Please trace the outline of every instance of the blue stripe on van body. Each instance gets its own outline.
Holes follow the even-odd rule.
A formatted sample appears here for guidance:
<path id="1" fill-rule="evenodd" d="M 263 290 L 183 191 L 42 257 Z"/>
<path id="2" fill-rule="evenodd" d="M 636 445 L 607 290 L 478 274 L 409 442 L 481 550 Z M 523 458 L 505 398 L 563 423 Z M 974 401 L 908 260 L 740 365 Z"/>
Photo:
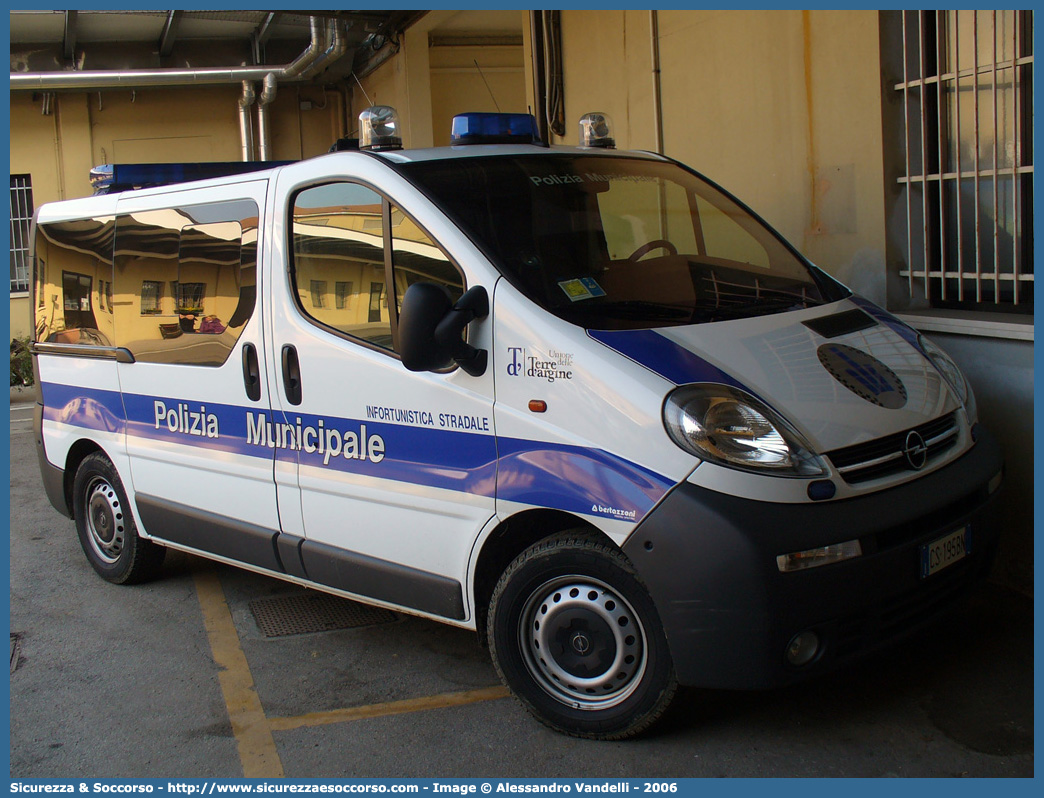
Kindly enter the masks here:
<path id="1" fill-rule="evenodd" d="M 703 382 L 729 385 L 750 392 L 747 388 L 728 374 L 684 347 L 654 330 L 624 330 L 618 331 L 588 330 L 590 337 L 677 385 Z"/>
<path id="2" fill-rule="evenodd" d="M 122 395 L 117 391 L 86 388 L 55 383 L 41 382 L 41 388 L 43 407 L 43 418 L 49 421 L 73 425 L 89 429 L 111 433 L 123 433 L 125 429 L 125 413 Z"/>
<path id="3" fill-rule="evenodd" d="M 268 459 L 299 460 L 304 465 L 471 494 L 537 506 L 628 521 L 639 521 L 675 483 L 655 472 L 600 449 L 502 437 L 468 432 L 303 414 L 286 415 L 259 408 L 132 394 L 44 383 L 45 418 L 85 428 L 127 433 L 138 438 L 194 446 L 207 450 Z M 324 434 L 334 430 L 340 440 L 340 453 L 327 453 L 325 434 L 321 452 L 276 447 L 269 437 L 276 426 L 273 419 L 283 419 L 291 426 L 318 430 L 322 420 Z M 344 457 L 346 433 L 368 440 L 376 434 L 384 443 L 377 462 L 362 442 L 357 445 L 355 458 Z M 216 421 L 218 437 L 207 437 L 213 426 Z M 263 440 L 256 439 L 263 427 Z"/>
<path id="4" fill-rule="evenodd" d="M 496 446 L 494 437 L 479 434 L 306 414 L 289 414 L 242 406 L 195 402 L 137 395 L 127 395 L 128 433 L 138 437 L 196 446 L 243 455 L 270 459 L 274 456 L 285 462 L 299 461 L 301 465 L 493 497 L 495 489 L 496 469 Z M 157 400 L 178 414 L 180 405 L 185 405 L 185 412 L 216 417 L 220 436 L 215 438 L 172 431 L 165 422 L 157 426 L 155 404 Z M 292 429 L 294 438 L 299 430 L 311 429 L 314 433 L 302 438 L 314 451 L 288 445 L 291 437 L 276 428 L 276 419 Z M 378 463 L 371 459 L 368 444 L 375 434 L 384 442 Z M 354 448 L 350 449 L 346 440 L 350 435 L 354 437 Z"/>
<path id="5" fill-rule="evenodd" d="M 497 499 L 628 521 L 639 521 L 673 487 L 675 483 L 648 469 L 602 450 L 499 437 L 500 463 Z"/>
<path id="6" fill-rule="evenodd" d="M 247 412 L 257 412 L 269 420 L 271 415 L 268 410 L 256 410 L 240 406 L 134 394 L 125 394 L 124 399 L 127 415 L 127 433 L 134 437 L 165 442 L 192 445 L 212 450 L 271 459 L 273 455 L 266 447 L 247 446 L 246 422 Z M 162 402 L 168 413 L 173 411 L 178 419 L 183 419 L 191 430 L 192 414 L 216 417 L 219 437 L 207 437 L 203 434 L 193 434 L 187 431 L 171 430 L 165 420 L 157 425 L 156 418 L 157 412 L 155 402 Z M 200 431 L 206 433 L 205 420 L 200 418 Z"/>

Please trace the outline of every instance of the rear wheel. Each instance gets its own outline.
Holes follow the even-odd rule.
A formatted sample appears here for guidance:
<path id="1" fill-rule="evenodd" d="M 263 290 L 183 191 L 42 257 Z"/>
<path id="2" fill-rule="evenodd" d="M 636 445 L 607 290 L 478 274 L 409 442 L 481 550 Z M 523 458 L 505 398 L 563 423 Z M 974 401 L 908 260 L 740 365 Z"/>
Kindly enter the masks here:
<path id="1" fill-rule="evenodd" d="M 498 672 L 530 712 L 547 725 L 571 735 L 600 739 L 619 739 L 637 735 L 652 725 L 667 709 L 678 687 L 665 636 L 652 600 L 624 554 L 584 532 L 572 532 L 538 543 L 519 556 L 504 572 L 491 599 L 488 628 L 491 652 Z"/>
<path id="2" fill-rule="evenodd" d="M 139 537 L 120 478 L 113 464 L 103 454 L 95 453 L 84 459 L 77 470 L 74 480 L 73 507 L 80 544 L 88 560 L 97 573 L 108 581 L 118 584 L 127 584 L 145 581 L 156 576 L 164 558 L 165 548 Z"/>

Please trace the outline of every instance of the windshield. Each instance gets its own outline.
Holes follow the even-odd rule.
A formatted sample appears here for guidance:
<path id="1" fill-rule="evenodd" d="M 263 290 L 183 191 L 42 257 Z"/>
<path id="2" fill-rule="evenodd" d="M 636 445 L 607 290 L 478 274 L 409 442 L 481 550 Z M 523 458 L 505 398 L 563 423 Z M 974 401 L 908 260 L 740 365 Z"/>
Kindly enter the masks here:
<path id="1" fill-rule="evenodd" d="M 459 224 L 511 282 L 547 311 L 588 329 L 642 329 L 757 316 L 806 307 L 841 298 L 843 290 L 831 281 L 820 279 L 768 228 L 723 192 L 676 164 L 614 156 L 556 154 L 533 156 L 499 156 L 406 163 L 398 167 Z"/>

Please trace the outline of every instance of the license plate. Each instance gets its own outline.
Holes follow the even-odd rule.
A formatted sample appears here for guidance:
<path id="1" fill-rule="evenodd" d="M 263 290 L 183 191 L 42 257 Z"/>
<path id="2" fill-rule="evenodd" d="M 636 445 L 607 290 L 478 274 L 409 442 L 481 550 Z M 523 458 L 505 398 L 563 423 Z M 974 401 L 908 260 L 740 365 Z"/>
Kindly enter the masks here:
<path id="1" fill-rule="evenodd" d="M 971 536 L 969 527 L 964 527 L 921 546 L 921 578 L 926 578 L 964 558 L 970 552 Z"/>

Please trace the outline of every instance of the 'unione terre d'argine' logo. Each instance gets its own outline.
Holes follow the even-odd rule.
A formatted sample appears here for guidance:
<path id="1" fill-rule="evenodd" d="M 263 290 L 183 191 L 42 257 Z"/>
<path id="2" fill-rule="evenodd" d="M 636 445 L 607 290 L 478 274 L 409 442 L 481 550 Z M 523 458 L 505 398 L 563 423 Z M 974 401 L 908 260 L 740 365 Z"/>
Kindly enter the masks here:
<path id="1" fill-rule="evenodd" d="M 817 349 L 818 359 L 831 375 L 847 388 L 865 400 L 889 409 L 900 409 L 907 403 L 907 391 L 901 380 L 888 366 L 865 352 L 843 344 L 824 344 Z"/>

